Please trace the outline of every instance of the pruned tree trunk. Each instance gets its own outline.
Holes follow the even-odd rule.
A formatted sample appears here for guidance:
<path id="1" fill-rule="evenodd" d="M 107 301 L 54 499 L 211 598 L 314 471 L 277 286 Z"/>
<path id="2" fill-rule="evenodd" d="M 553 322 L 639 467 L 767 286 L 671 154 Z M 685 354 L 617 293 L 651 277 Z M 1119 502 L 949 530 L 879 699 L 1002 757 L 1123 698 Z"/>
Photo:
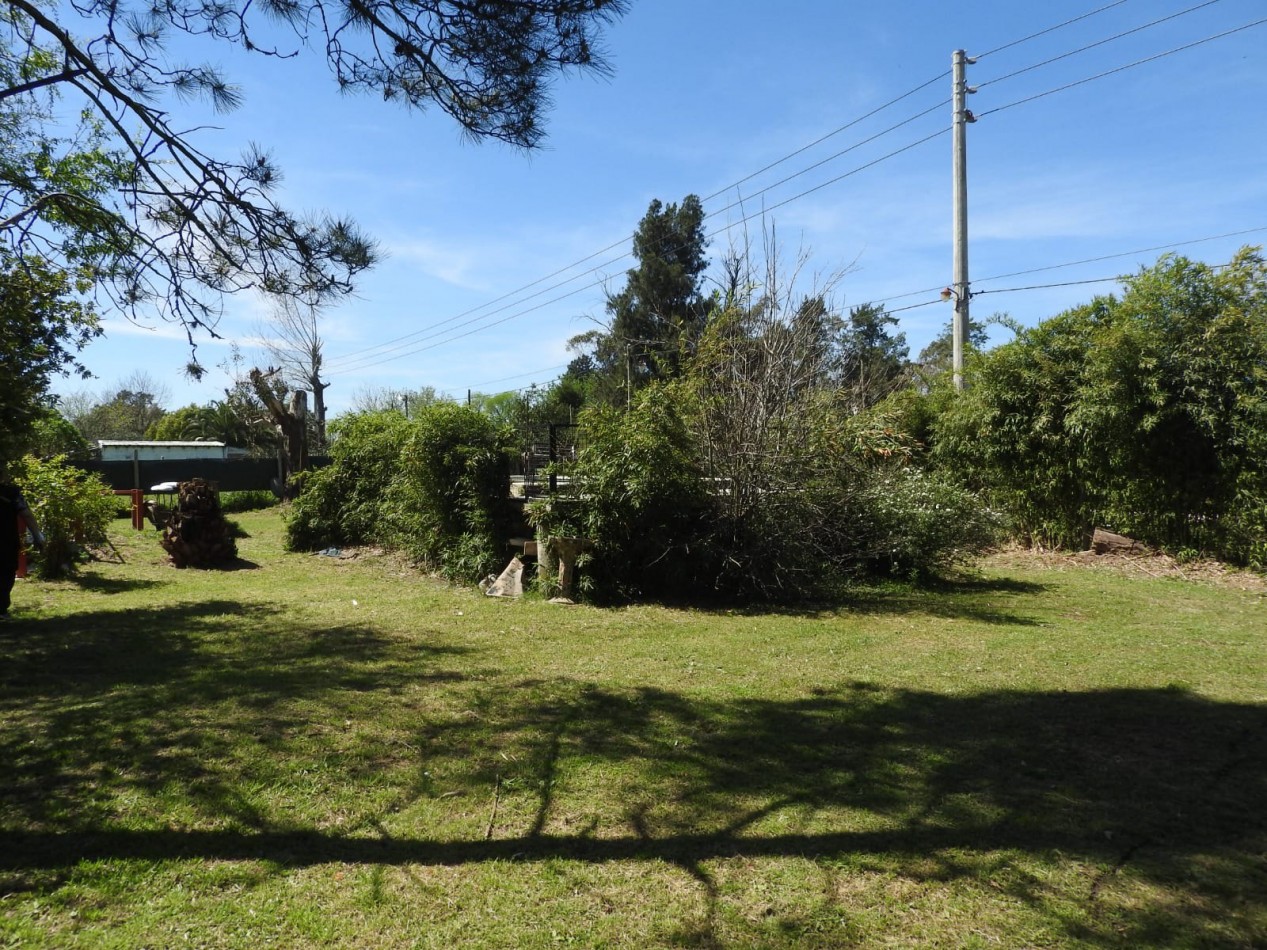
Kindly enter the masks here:
<path id="1" fill-rule="evenodd" d="M 289 407 L 283 404 L 267 383 L 267 378 L 280 372 L 277 368 L 271 368 L 265 373 L 256 368 L 250 371 L 249 378 L 256 393 L 268 410 L 283 439 L 284 465 L 282 491 L 283 497 L 292 497 L 291 480 L 293 475 L 304 470 L 307 466 L 306 409 L 305 393 L 299 392 L 292 393 Z"/>

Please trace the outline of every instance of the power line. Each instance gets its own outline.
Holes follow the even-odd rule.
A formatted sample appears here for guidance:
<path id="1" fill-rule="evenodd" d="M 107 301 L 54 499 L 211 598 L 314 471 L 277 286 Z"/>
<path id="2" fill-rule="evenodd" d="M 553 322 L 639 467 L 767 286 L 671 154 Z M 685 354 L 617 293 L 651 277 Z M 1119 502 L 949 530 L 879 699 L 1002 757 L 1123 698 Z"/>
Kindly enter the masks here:
<path id="1" fill-rule="evenodd" d="M 519 297 L 491 310 L 487 310 L 492 304 L 517 296 L 521 291 L 550 278 L 543 278 L 526 287 L 442 321 L 384 343 L 345 355 L 331 361 L 331 372 L 346 372 L 363 362 L 391 353 L 395 344 L 408 341 L 421 342 L 438 335 L 427 331 L 436 331 L 448 324 L 457 324 L 453 329 L 483 320 L 528 302 L 590 275 L 601 272 L 607 267 L 629 257 L 631 252 L 627 251 L 619 255 L 578 274 L 543 288 L 534 294 Z M 944 100 L 936 105 L 906 118 L 897 123 L 818 162 L 788 176 L 750 195 L 746 200 L 752 200 L 815 169 L 899 129 L 945 106 L 949 100 Z M 742 205 L 743 201 L 737 201 L 706 214 L 703 221 Z M 464 317 L 474 315 L 481 310 L 487 311 L 462 324 L 458 322 Z M 602 279 L 576 290 L 586 290 L 602 284 Z M 733 225 L 709 233 L 710 238 Z M 545 302 L 541 307 L 565 298 L 570 295 Z M 563 273 L 575 264 L 554 273 Z M 590 260 L 601 251 L 585 259 Z M 605 249 L 615 248 L 618 244 Z M 872 115 L 878 110 L 873 110 Z"/>
<path id="2" fill-rule="evenodd" d="M 889 309 L 885 308 L 885 314 L 891 314 L 898 313 L 909 310 L 917 309 L 935 304 L 946 302 L 940 296 L 934 299 L 915 304 L 893 309 Z"/>
<path id="3" fill-rule="evenodd" d="M 936 104 L 844 149 L 738 200 L 705 215 L 705 220 L 734 209 L 774 189 L 851 152 L 950 104 L 951 99 L 944 99 Z"/>
<path id="4" fill-rule="evenodd" d="M 352 351 L 334 359 L 333 363 L 344 362 L 358 356 L 413 338 L 418 334 L 472 315 L 493 305 L 505 301 L 567 272 L 631 241 L 632 233 L 582 258 L 518 288 L 431 326 L 373 346 Z M 947 71 L 942 72 L 864 114 L 853 119 L 786 155 L 708 195 L 702 201 L 709 201 L 780 165 L 893 106 L 945 78 Z M 631 255 L 627 252 L 621 255 L 541 291 L 545 293 L 595 272 Z M 930 109 L 898 124 L 880 134 L 886 134 L 927 113 Z M 853 150 L 857 145 L 843 151 L 823 161 L 829 161 Z M 793 175 L 763 190 L 759 194 L 798 176 Z M 802 174 L 824 163 L 820 162 L 797 174 Z M 507 305 L 512 306 L 533 298 L 528 297 Z M 878 134 L 860 144 L 874 140 Z"/>
<path id="5" fill-rule="evenodd" d="M 1263 226 L 1166 244 L 1058 264 L 1007 273 L 974 280 L 974 283 L 979 283 L 1059 269 L 1085 264 L 1098 262 L 1203 243 L 1210 241 L 1240 236 L 1267 231 L 1267 226 Z"/>
<path id="6" fill-rule="evenodd" d="M 988 110 L 977 115 L 977 119 L 1018 106 L 1133 68 L 1252 28 L 1267 23 L 1267 18 L 1262 18 L 1244 25 L 1123 65 L 1083 79 L 1079 80 Z"/>
<path id="7" fill-rule="evenodd" d="M 861 123 L 888 108 L 892 105 L 896 105 L 904 99 L 908 99 L 917 92 L 945 79 L 949 72 L 948 70 L 943 70 L 931 79 L 921 83 L 913 89 L 902 94 L 895 99 L 890 99 L 885 103 L 871 110 L 866 115 L 861 115 L 857 118 L 826 134 L 826 136 L 822 136 L 806 146 L 803 146 L 774 162 L 771 162 L 763 168 L 759 168 L 750 175 L 743 177 L 738 181 L 734 181 L 709 195 L 702 200 L 706 201 L 710 201 L 741 185 L 746 181 L 750 181 L 759 175 L 763 175 L 772 168 L 777 167 L 792 158 L 802 154 L 802 152 L 808 152 L 812 148 L 821 144 L 847 129 L 852 128 L 857 124 Z M 933 108 L 939 109 L 946 103 L 940 103 Z M 920 113 L 911 119 L 920 118 L 920 115 L 925 115 L 928 113 Z M 845 152 L 837 152 L 834 157 L 838 157 Z M 892 128 L 897 128 L 907 123 L 904 122 Z M 1120 3 L 1126 3 L 1126 0 L 1116 0 Z M 853 148 L 846 148 L 845 151 L 853 151 Z M 810 168 L 816 168 L 818 165 L 811 165 Z M 831 161 L 829 157 L 823 161 Z M 868 142 L 873 139 L 865 139 Z M 777 182 L 777 184 L 782 184 L 782 182 Z M 906 121 L 910 122 L 911 118 Z M 822 161 L 817 164 L 821 165 Z M 892 129 L 888 129 L 890 133 Z"/>
<path id="8" fill-rule="evenodd" d="M 983 58 L 1024 43 L 1050 33 L 1121 5 L 1129 0 L 1114 0 L 1114 1 L 1089 12 L 1070 19 L 1063 22 L 1001 45 L 978 55 L 978 59 Z"/>
<path id="9" fill-rule="evenodd" d="M 623 244 L 623 239 L 576 262 L 494 300 L 401 337 L 336 358 L 330 367 L 333 372 L 346 373 L 391 361 L 446 344 L 507 322 L 601 285 L 603 280 L 596 281 L 493 322 L 484 322 L 492 317 L 594 273 L 629 256 L 628 252 L 526 297 L 510 300 L 523 292 Z M 1267 23 L 1267 17 L 1245 25 L 983 112 L 982 116 L 1005 110 L 1080 85 Z M 941 135 L 949 129 L 943 129 L 928 136 L 781 201 L 709 233 L 711 237 L 822 189 Z M 782 163 L 923 89 L 945 76 L 944 72 L 871 111 L 709 196 L 710 200 Z M 751 200 L 830 162 L 943 106 L 942 102 L 764 188 L 745 200 Z M 998 82 L 1220 1 L 1207 0 L 1198 5 L 988 82 Z M 1125 2 L 1119 1 L 990 51 L 988 55 L 1086 18 Z M 471 325 L 472 329 L 425 346 L 404 348 L 396 345 L 412 341 L 420 343 Z M 706 219 L 743 205 L 742 199 L 707 214 Z M 462 318 L 474 315 L 496 303 L 508 300 L 505 305 L 461 323 Z M 889 299 L 918 295 L 917 291 Z M 455 323 L 448 331 L 441 328 Z"/>
<path id="10" fill-rule="evenodd" d="M 1000 288 L 972 291 L 972 296 L 997 293 L 1006 293 L 1073 286 L 1120 281 L 1123 275 L 1116 275 L 1111 277 L 1052 283 L 1009 288 Z"/>
<path id="11" fill-rule="evenodd" d="M 540 373 L 550 372 L 562 369 L 566 369 L 569 364 L 561 364 L 554 366 L 548 367 L 487 381 L 472 384 L 465 388 L 475 389 L 481 386 L 493 385 L 498 383 L 510 381 L 530 376 L 534 376 Z M 509 391 L 518 391 L 518 389 L 506 390 Z"/>
<path id="12" fill-rule="evenodd" d="M 1214 4 L 1222 0 L 1205 0 L 1203 2 L 1191 7 L 1108 37 L 1037 63 L 1032 64 L 999 77 L 979 83 L 976 88 L 980 89 L 995 83 L 1004 81 L 1098 47 Z"/>
<path id="13" fill-rule="evenodd" d="M 343 374 L 390 362 L 438 347 L 503 324 L 602 285 L 603 281 L 599 280 L 579 287 L 555 297 L 491 322 L 485 322 L 466 331 L 426 345 L 410 346 L 390 355 L 386 353 L 345 362 L 330 369 L 331 374 Z M 946 127 L 790 197 L 710 232 L 705 237 L 712 237 L 859 173 L 947 133 L 950 127 Z M 417 338 L 414 342 L 421 344 L 437 336 L 478 323 L 514 305 L 513 304 L 458 326 Z"/>

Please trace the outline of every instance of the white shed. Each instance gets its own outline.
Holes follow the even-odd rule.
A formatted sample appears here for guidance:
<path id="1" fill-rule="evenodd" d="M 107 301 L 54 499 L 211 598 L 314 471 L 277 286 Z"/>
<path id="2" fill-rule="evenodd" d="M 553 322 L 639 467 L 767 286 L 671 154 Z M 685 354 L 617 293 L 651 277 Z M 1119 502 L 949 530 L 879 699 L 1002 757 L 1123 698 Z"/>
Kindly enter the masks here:
<path id="1" fill-rule="evenodd" d="M 159 441 L 137 440 L 98 440 L 102 461 L 130 461 L 136 459 L 143 461 L 154 461 L 168 459 L 228 459 L 228 450 L 225 443 L 218 441 Z"/>

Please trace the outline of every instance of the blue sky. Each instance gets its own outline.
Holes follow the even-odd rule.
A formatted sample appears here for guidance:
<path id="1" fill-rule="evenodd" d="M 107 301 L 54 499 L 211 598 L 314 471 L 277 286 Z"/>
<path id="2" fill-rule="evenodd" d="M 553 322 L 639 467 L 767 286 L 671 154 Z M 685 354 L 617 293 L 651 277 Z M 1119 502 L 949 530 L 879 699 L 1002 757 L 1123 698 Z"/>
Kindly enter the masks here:
<path id="1" fill-rule="evenodd" d="M 530 155 L 495 143 L 472 144 L 438 111 L 414 115 L 369 96 L 339 96 L 318 55 L 275 62 L 204 44 L 189 48 L 195 57 L 221 66 L 246 94 L 242 109 L 211 119 L 189 105 L 188 123 L 211 121 L 197 141 L 212 153 L 236 153 L 253 141 L 268 147 L 285 174 L 281 196 L 294 209 L 349 214 L 380 241 L 386 257 L 349 299 L 323 317 L 332 410 L 340 411 L 365 389 L 431 387 L 457 397 L 548 382 L 568 363 L 567 340 L 603 318 L 603 287 L 621 286 L 631 233 L 651 200 L 704 196 L 714 262 L 742 232 L 773 223 L 786 252 L 808 251 L 807 280 L 848 268 L 835 293 L 841 308 L 885 298 L 892 310 L 932 300 L 951 277 L 951 155 L 949 94 L 952 50 L 982 55 L 967 77 L 979 90 L 968 103 L 981 120 L 969 127 L 970 265 L 975 292 L 1090 280 L 1135 271 L 1161 253 L 1141 249 L 1192 241 L 1176 250 L 1218 265 L 1244 243 L 1267 243 L 1267 23 L 1043 96 L 1047 92 L 1266 18 L 1262 0 L 1214 0 L 1172 19 L 1073 55 L 1064 54 L 1198 5 L 1200 0 L 1068 0 L 1046 4 L 993 2 L 874 4 L 824 0 L 633 0 L 629 14 L 605 33 L 612 77 L 568 76 L 556 82 L 545 148 Z M 142 328 L 116 318 L 82 356 L 100 391 L 139 368 L 171 389 L 170 407 L 217 398 L 227 380 L 217 369 L 197 384 L 178 375 L 188 356 L 182 330 L 160 322 Z M 1027 325 L 1112 288 L 1112 284 L 1081 284 L 976 296 L 974 317 L 1004 311 Z M 256 298 L 232 299 L 218 329 L 224 341 L 204 340 L 198 355 L 210 367 L 222 361 L 235 340 L 251 359 L 268 306 Z M 896 312 L 914 354 L 950 320 L 948 303 Z M 922 90 L 841 132 L 831 133 L 930 80 Z M 1010 43 L 1105 6 L 1103 11 L 1014 46 Z M 867 143 L 867 139 L 930 108 L 931 112 Z M 84 389 L 79 381 L 61 381 L 60 393 Z"/>

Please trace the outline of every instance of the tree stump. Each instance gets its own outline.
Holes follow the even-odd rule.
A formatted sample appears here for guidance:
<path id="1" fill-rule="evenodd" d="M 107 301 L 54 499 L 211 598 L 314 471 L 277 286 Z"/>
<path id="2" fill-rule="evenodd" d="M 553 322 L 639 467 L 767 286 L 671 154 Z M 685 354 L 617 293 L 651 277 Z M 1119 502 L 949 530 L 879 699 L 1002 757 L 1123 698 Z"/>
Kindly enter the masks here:
<path id="1" fill-rule="evenodd" d="M 236 543 L 232 536 L 230 526 L 220 507 L 216 488 L 204 479 L 196 478 L 179 484 L 178 500 L 166 523 L 161 542 L 174 565 L 180 568 L 218 566 L 237 560 Z"/>

